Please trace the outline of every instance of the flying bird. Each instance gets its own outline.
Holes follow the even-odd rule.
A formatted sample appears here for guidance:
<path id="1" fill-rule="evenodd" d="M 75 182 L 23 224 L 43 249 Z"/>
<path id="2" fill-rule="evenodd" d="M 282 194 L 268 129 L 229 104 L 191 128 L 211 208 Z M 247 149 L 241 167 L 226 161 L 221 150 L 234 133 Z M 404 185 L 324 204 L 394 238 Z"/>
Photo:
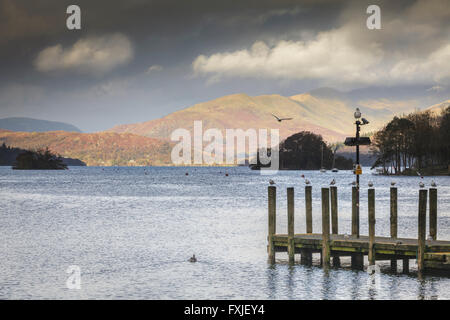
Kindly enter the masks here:
<path id="1" fill-rule="evenodd" d="M 280 122 L 286 120 L 291 120 L 294 118 L 280 118 L 273 114 L 271 115 L 276 118 L 278 122 Z"/>

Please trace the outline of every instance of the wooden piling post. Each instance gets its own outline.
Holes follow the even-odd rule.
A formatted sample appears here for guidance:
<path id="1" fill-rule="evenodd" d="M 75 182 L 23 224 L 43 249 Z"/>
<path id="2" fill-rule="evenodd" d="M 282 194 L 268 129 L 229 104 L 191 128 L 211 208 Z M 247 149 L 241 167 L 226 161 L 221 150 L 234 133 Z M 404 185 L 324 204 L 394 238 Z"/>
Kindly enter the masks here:
<path id="1" fill-rule="evenodd" d="M 332 186 L 330 187 L 331 207 L 332 227 L 332 234 L 338 234 L 338 203 L 337 192 L 337 188 L 336 186 Z"/>
<path id="2" fill-rule="evenodd" d="M 403 270 L 401 271 L 405 274 L 408 274 L 409 272 L 409 260 L 408 258 L 404 258 L 403 261 L 403 266 L 402 264 Z"/>
<path id="3" fill-rule="evenodd" d="M 331 214 L 332 234 L 338 235 L 338 204 L 337 187 L 335 186 L 331 186 L 330 188 L 331 210 Z M 336 254 L 337 255 L 333 255 L 333 267 L 340 267 L 340 259 L 338 255 Z"/>
<path id="4" fill-rule="evenodd" d="M 295 260 L 294 234 L 294 188 L 290 187 L 288 188 L 287 189 L 287 200 L 288 222 L 288 248 L 289 264 L 293 264 Z"/>
<path id="5" fill-rule="evenodd" d="M 368 189 L 368 211 L 369 233 L 369 251 L 368 255 L 369 265 L 375 265 L 375 225 L 376 221 L 375 218 L 375 191 L 373 188 L 369 188 L 371 189 Z"/>
<path id="6" fill-rule="evenodd" d="M 330 204 L 329 188 L 322 188 L 322 265 L 326 268 L 330 266 L 330 209 L 329 202 Z"/>
<path id="7" fill-rule="evenodd" d="M 358 207 L 359 201 L 358 202 L 359 194 L 358 189 L 355 185 L 353 188 L 352 186 L 352 235 L 357 237 L 358 239 L 359 237 L 359 211 L 357 205 Z"/>
<path id="8" fill-rule="evenodd" d="M 418 248 L 417 257 L 418 271 L 420 272 L 424 271 L 424 261 L 426 230 L 426 218 L 427 196 L 427 190 L 419 190 L 419 199 L 418 222 Z"/>
<path id="9" fill-rule="evenodd" d="M 397 188 L 395 187 L 391 187 L 390 190 L 390 234 L 391 238 L 396 239 L 397 239 L 398 235 L 398 229 L 397 225 L 398 221 L 398 195 Z M 391 270 L 395 272 L 397 271 L 397 259 L 391 259 Z"/>
<path id="10" fill-rule="evenodd" d="M 275 249 L 274 242 L 273 238 L 276 233 L 276 186 L 269 186 L 268 189 L 268 257 L 269 263 L 275 264 Z"/>
<path id="11" fill-rule="evenodd" d="M 311 250 L 307 249 L 301 249 L 300 251 L 301 257 L 300 262 L 302 265 L 306 265 L 311 266 L 312 264 L 312 254 Z"/>
<path id="12" fill-rule="evenodd" d="M 437 189 L 435 188 L 430 188 L 429 191 L 429 216 L 429 228 L 430 236 L 433 240 L 437 240 Z"/>
<path id="13" fill-rule="evenodd" d="M 305 198 L 306 226 L 306 233 L 311 233 L 313 232 L 312 213 L 312 186 L 306 186 L 305 189 Z"/>

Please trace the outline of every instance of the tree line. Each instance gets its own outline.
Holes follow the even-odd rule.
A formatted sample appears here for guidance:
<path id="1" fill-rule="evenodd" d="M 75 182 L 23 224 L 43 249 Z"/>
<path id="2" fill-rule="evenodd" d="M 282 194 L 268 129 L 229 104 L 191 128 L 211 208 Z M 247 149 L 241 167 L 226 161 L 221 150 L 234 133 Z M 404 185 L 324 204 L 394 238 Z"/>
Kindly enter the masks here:
<path id="1" fill-rule="evenodd" d="M 450 158 L 450 105 L 437 114 L 429 111 L 421 112 L 417 111 L 400 117 L 395 117 L 385 126 L 374 134 L 371 150 L 377 157 L 375 162 L 372 167 L 381 167 L 384 174 L 427 174 L 448 173 Z"/>

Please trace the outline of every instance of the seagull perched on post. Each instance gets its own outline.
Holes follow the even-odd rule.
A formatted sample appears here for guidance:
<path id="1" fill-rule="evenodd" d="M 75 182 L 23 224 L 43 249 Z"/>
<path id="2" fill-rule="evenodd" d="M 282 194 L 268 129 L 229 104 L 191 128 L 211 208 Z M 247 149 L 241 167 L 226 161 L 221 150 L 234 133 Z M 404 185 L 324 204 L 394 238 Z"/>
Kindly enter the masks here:
<path id="1" fill-rule="evenodd" d="M 373 187 L 373 183 L 374 182 L 370 181 L 368 183 L 369 188 L 372 188 Z"/>
<path id="2" fill-rule="evenodd" d="M 286 120 L 291 120 L 294 118 L 280 118 L 273 114 L 271 115 L 276 118 L 278 122 L 280 122 Z"/>
<path id="3" fill-rule="evenodd" d="M 309 180 L 305 178 L 305 184 L 308 185 L 310 184 L 310 181 Z"/>
<path id="4" fill-rule="evenodd" d="M 392 181 L 391 184 L 391 186 L 395 186 L 396 182 Z"/>
<path id="5" fill-rule="evenodd" d="M 270 185 L 274 185 L 276 183 L 271 179 L 269 179 L 269 183 Z"/>
<path id="6" fill-rule="evenodd" d="M 433 187 L 437 187 L 437 185 L 435 181 L 433 179 L 431 182 L 431 186 Z"/>
<path id="7" fill-rule="evenodd" d="M 424 188 L 425 184 L 421 181 L 419 184 L 420 188 Z"/>
<path id="8" fill-rule="evenodd" d="M 336 181 L 333 177 L 333 179 L 330 183 L 330 185 L 335 185 L 336 183 Z"/>

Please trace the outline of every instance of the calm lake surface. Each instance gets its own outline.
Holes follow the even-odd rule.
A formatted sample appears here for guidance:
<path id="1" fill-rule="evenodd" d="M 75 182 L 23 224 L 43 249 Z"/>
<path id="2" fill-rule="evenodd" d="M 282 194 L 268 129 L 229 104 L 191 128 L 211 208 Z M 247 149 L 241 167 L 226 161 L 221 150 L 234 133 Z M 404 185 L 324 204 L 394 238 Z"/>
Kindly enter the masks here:
<path id="1" fill-rule="evenodd" d="M 267 265 L 267 187 L 269 178 L 277 182 L 277 232 L 286 232 L 286 187 L 295 186 L 296 218 L 295 232 L 305 232 L 304 192 L 303 173 L 312 182 L 314 231 L 321 230 L 320 187 L 327 186 L 334 176 L 337 182 L 339 199 L 339 233 L 351 233 L 351 182 L 355 177 L 348 171 L 322 173 L 307 171 L 284 171 L 269 177 L 244 167 L 230 168 L 123 168 L 72 167 L 65 171 L 14 171 L 7 167 L 0 167 L 0 299 L 234 299 L 450 299 L 450 278 L 435 275 L 417 278 L 415 260 L 409 261 L 413 272 L 409 275 L 396 275 L 389 273 L 387 264 L 379 261 L 382 271 L 374 286 L 366 272 L 342 269 L 325 271 L 318 267 L 288 266 L 286 253 L 278 253 L 276 266 Z M 367 234 L 367 181 L 372 180 L 376 188 L 376 234 L 389 236 L 389 186 L 393 179 L 399 188 L 399 237 L 417 237 L 418 177 L 385 177 L 371 175 L 366 168 L 361 179 L 361 234 Z M 429 186 L 432 179 L 438 183 L 438 239 L 450 240 L 450 177 L 425 177 L 424 182 Z M 67 268 L 75 264 L 81 268 L 81 290 L 66 288 Z M 187 262 L 194 252 L 198 263 Z"/>

